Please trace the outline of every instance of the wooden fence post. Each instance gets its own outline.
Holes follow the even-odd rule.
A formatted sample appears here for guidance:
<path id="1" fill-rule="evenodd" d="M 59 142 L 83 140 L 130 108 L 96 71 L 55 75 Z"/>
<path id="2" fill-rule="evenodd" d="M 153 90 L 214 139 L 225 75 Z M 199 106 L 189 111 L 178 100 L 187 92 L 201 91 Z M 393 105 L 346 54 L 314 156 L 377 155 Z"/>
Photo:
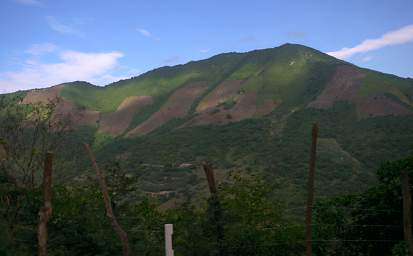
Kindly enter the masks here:
<path id="1" fill-rule="evenodd" d="M 401 182 L 403 201 L 403 222 L 404 234 L 404 238 L 408 246 L 409 256 L 413 256 L 413 245 L 412 224 L 412 210 L 410 186 L 409 176 L 406 170 L 402 170 L 400 178 L 401 178 Z"/>
<path id="2" fill-rule="evenodd" d="M 217 237 L 218 253 L 219 256 L 223 255 L 223 251 L 222 244 L 224 236 L 223 237 L 222 218 L 221 206 L 218 198 L 216 185 L 214 175 L 213 169 L 211 164 L 205 161 L 202 165 L 206 175 L 211 196 L 209 203 L 210 210 L 214 211 L 213 212 L 214 223 Z"/>
<path id="3" fill-rule="evenodd" d="M 310 155 L 309 167 L 308 188 L 307 208 L 306 215 L 306 256 L 312 256 L 312 213 L 314 201 L 314 178 L 315 174 L 316 156 L 316 151 L 318 132 L 318 123 L 314 123 L 312 129 L 312 141 Z"/>
<path id="4" fill-rule="evenodd" d="M 165 255 L 168 256 L 174 256 L 173 245 L 172 234 L 173 236 L 173 224 L 165 224 Z"/>
<path id="5" fill-rule="evenodd" d="M 38 236 L 38 256 L 47 256 L 47 247 L 48 233 L 47 226 L 50 219 L 52 215 L 52 192 L 51 188 L 52 184 L 53 155 L 51 152 L 47 152 L 45 157 L 43 177 L 43 205 L 40 209 L 38 215 L 39 213 Z"/>
<path id="6" fill-rule="evenodd" d="M 88 144 L 84 144 L 85 148 L 89 155 L 91 161 L 96 172 L 98 180 L 103 196 L 106 211 L 106 215 L 109 219 L 112 227 L 117 234 L 122 243 L 123 255 L 127 256 L 131 255 L 129 243 L 127 234 L 122 228 L 118 222 L 115 215 L 114 215 L 110 198 L 104 175 L 98 166 L 93 152 Z"/>

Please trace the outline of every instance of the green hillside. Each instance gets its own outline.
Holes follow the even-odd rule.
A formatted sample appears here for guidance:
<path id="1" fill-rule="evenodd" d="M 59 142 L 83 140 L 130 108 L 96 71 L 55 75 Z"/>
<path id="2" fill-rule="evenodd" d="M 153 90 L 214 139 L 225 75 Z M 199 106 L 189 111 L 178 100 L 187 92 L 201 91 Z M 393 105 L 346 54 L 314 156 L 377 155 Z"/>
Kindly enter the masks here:
<path id="1" fill-rule="evenodd" d="M 80 121 L 71 135 L 72 146 L 86 140 L 92 143 L 100 161 L 107 162 L 121 158 L 128 171 L 143 178 L 143 190 L 149 189 L 153 192 L 165 190 L 164 185 L 153 185 L 165 175 L 177 176 L 175 181 L 168 185 L 168 190 L 175 190 L 180 198 L 196 193 L 204 181 L 197 176 L 199 161 L 207 158 L 222 172 L 234 169 L 246 171 L 259 171 L 272 180 L 282 180 L 285 186 L 280 186 L 279 191 L 289 196 L 291 202 L 302 202 L 305 187 L 311 124 L 315 122 L 320 124 L 319 158 L 317 187 L 321 197 L 363 190 L 375 182 L 373 172 L 383 160 L 390 160 L 403 157 L 413 143 L 413 81 L 358 67 L 302 45 L 286 44 L 278 47 L 242 53 L 227 53 L 214 56 L 208 59 L 171 67 L 162 67 L 133 78 L 119 81 L 103 87 L 95 86 L 85 82 L 65 83 L 56 93 L 72 105 L 70 112 L 76 110 L 76 115 L 84 114 L 101 118 L 93 125 Z M 81 176 L 88 164 L 81 152 L 68 150 L 68 157 L 72 164 L 70 170 L 63 170 L 61 176 L 68 180 Z M 149 97 L 152 101 L 131 112 L 116 112 L 132 96 Z M 133 115 L 119 134 L 114 135 L 103 132 L 102 125 L 117 125 L 126 114 Z M 192 163 L 196 167 L 183 176 L 175 168 L 184 163 Z M 42 94 L 53 94 L 48 89 L 27 95 L 37 99 Z M 190 91 L 197 88 L 199 94 L 193 96 Z M 198 82 L 203 82 L 206 87 L 202 87 Z"/>

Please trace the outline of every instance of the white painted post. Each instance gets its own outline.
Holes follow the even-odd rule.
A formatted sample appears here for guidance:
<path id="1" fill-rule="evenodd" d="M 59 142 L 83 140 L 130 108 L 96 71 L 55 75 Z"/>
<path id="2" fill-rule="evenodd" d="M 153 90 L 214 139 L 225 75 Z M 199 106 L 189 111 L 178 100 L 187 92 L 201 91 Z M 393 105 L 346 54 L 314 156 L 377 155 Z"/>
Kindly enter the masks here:
<path id="1" fill-rule="evenodd" d="M 174 224 L 165 224 L 165 248 L 166 256 L 174 256 L 173 246 L 172 243 L 173 225 Z"/>

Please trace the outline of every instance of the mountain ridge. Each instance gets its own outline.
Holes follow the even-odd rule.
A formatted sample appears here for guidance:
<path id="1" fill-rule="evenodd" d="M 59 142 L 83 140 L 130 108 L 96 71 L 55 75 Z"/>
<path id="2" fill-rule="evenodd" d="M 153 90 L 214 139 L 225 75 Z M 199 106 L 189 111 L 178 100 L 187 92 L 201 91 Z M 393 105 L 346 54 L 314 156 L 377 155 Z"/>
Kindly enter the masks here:
<path id="1" fill-rule="evenodd" d="M 318 187 L 323 195 L 329 196 L 341 193 L 359 191 L 374 183 L 373 172 L 382 160 L 399 159 L 410 147 L 413 140 L 413 81 L 358 67 L 308 47 L 292 44 L 288 44 L 278 47 L 241 53 L 230 53 L 220 54 L 207 59 L 169 67 L 162 67 L 133 78 L 112 83 L 105 87 L 98 87 L 86 82 L 66 83 L 49 88 L 20 93 L 19 103 L 29 104 L 60 99 L 55 110 L 60 118 L 70 117 L 74 128 L 70 136 L 75 146 L 86 141 L 92 145 L 100 161 L 122 161 L 129 172 L 142 178 L 144 191 L 156 192 L 165 189 L 163 179 L 170 172 L 174 173 L 174 183 L 166 190 L 175 191 L 178 198 L 196 195 L 201 183 L 198 171 L 178 168 L 183 163 L 190 163 L 196 166 L 200 159 L 208 159 L 221 171 L 239 169 L 247 171 L 256 170 L 275 180 L 283 180 L 288 186 L 279 188 L 285 195 L 302 200 L 307 167 L 307 162 L 311 125 L 315 122 L 320 123 L 320 135 L 318 172 L 320 176 Z M 73 146 L 71 153 L 65 154 L 65 160 L 77 167 L 62 171 L 65 181 L 79 178 L 87 167 L 87 159 Z"/>
<path id="2" fill-rule="evenodd" d="M 44 89 L 27 91 L 22 103 L 32 103 L 60 96 L 66 104 L 66 111 L 81 113 L 80 109 L 84 109 L 86 117 L 106 126 L 98 130 L 116 137 L 123 134 L 131 135 L 133 129 L 140 129 L 139 125 L 153 128 L 143 133 L 151 132 L 171 120 L 188 116 L 196 116 L 185 125 L 225 124 L 268 114 L 276 108 L 285 111 L 304 107 L 321 108 L 330 107 L 337 101 L 348 101 L 356 104 L 360 116 L 402 114 L 410 114 L 413 106 L 412 91 L 409 80 L 358 67 L 352 64 L 335 58 L 312 48 L 301 45 L 288 43 L 277 47 L 250 51 L 243 53 L 222 53 L 200 61 L 191 61 L 185 64 L 161 67 L 132 78 L 118 81 L 102 87 L 83 81 L 68 82 Z M 178 96 L 179 93 L 190 93 L 190 89 L 185 91 L 184 86 L 191 87 L 195 83 L 206 83 L 205 88 L 190 100 L 177 117 L 170 111 L 165 112 L 169 105 L 179 107 L 179 102 L 190 96 Z M 125 104 L 140 106 L 122 112 L 127 120 L 120 128 L 110 129 L 110 126 L 119 124 L 108 120 L 121 120 L 116 114 L 119 107 Z M 147 102 L 142 105 L 139 101 L 143 99 Z M 148 122 L 155 122 L 149 126 Z M 85 125 L 81 121 L 79 125 Z M 98 112 L 100 117 L 96 118 Z M 93 125 L 93 121 L 88 124 Z"/>

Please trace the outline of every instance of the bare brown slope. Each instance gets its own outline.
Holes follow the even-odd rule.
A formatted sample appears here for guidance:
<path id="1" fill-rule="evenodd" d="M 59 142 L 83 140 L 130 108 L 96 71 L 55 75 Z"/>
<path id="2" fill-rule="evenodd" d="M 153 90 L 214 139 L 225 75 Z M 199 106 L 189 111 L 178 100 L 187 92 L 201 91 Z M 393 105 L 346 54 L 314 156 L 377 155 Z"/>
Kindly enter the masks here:
<path id="1" fill-rule="evenodd" d="M 197 115 L 193 118 L 183 125 L 183 127 L 189 126 L 206 125 L 210 124 L 217 125 L 222 125 L 243 120 L 257 116 L 262 116 L 271 112 L 277 105 L 274 101 L 270 100 L 265 101 L 263 104 L 257 105 L 257 96 L 255 92 L 245 92 L 242 88 L 245 81 L 241 80 L 233 80 L 231 81 L 224 81 L 201 101 L 197 108 Z M 226 108 L 224 103 L 230 101 L 234 105 Z"/>
<path id="2" fill-rule="evenodd" d="M 356 106 L 357 113 L 360 118 L 379 116 L 396 115 L 408 115 L 413 114 L 413 112 L 395 100 L 383 94 L 379 94 L 367 96 L 361 96 L 359 92 L 362 85 L 362 80 L 365 76 L 360 70 L 355 67 L 347 65 L 338 67 L 333 77 L 328 83 L 322 93 L 312 102 L 307 105 L 311 108 L 324 109 L 332 107 L 336 101 L 348 101 Z"/>
<path id="3" fill-rule="evenodd" d="M 365 76 L 361 71 L 356 68 L 351 66 L 345 65 L 337 68 L 334 75 L 331 80 L 327 83 L 326 87 L 321 94 L 317 97 L 315 101 L 309 103 L 308 107 L 316 108 L 321 109 L 325 109 L 329 108 L 333 106 L 335 102 L 340 101 L 350 101 L 354 103 L 358 96 L 358 92 L 361 86 L 361 80 Z"/>
<path id="4" fill-rule="evenodd" d="M 218 107 L 209 108 L 199 113 L 193 118 L 183 125 L 183 127 L 191 126 L 204 125 L 224 125 L 229 123 L 238 122 L 242 120 L 265 115 L 271 112 L 276 106 L 275 102 L 268 101 L 261 105 L 257 107 L 257 97 L 255 92 L 249 92 L 239 96 L 235 101 L 234 106 L 229 109 L 225 109 L 225 107 L 221 105 L 217 106 Z"/>
<path id="5" fill-rule="evenodd" d="M 23 100 L 22 99 L 22 104 L 27 104 L 44 103 L 48 103 L 55 100 L 60 97 L 60 94 L 64 86 L 62 85 L 58 85 L 45 89 L 38 89 L 32 90 L 28 92 Z"/>
<path id="6" fill-rule="evenodd" d="M 221 104 L 230 98 L 236 97 L 240 95 L 239 92 L 244 82 L 243 80 L 233 80 L 229 81 L 225 81 L 223 82 L 216 88 L 206 96 L 202 100 L 199 104 L 197 108 L 197 112 L 201 112 L 211 108 L 213 108 L 220 104 Z"/>
<path id="7" fill-rule="evenodd" d="M 181 118 L 186 116 L 192 104 L 207 88 L 207 82 L 198 82 L 196 83 L 191 83 L 180 88 L 175 91 L 168 99 L 158 112 L 154 113 L 151 117 L 134 129 L 127 134 L 127 137 L 131 137 L 143 135 L 149 133 L 154 130 L 158 128 L 174 118 Z"/>
<path id="8" fill-rule="evenodd" d="M 75 105 L 75 104 L 61 98 L 56 106 L 55 113 L 56 118 L 64 119 L 68 120 L 73 128 L 81 126 L 96 126 L 100 118 L 100 112 L 96 111 L 88 110 Z"/>
<path id="9" fill-rule="evenodd" d="M 136 113 L 143 107 L 152 104 L 153 100 L 151 96 L 130 96 L 123 101 L 118 108 L 116 112 L 105 114 L 101 117 L 99 132 L 107 133 L 113 136 L 118 136 L 124 133 L 127 129 Z"/>
<path id="10" fill-rule="evenodd" d="M 52 102 L 56 103 L 56 106 L 54 114 L 55 118 L 63 119 L 67 121 L 72 127 L 87 126 L 93 126 L 97 124 L 100 115 L 98 111 L 93 111 L 82 108 L 60 97 L 60 93 L 63 88 L 62 84 L 57 86 L 52 87 L 45 89 L 40 89 L 29 91 L 23 100 L 22 99 L 22 104 L 31 104 L 42 103 L 46 104 Z"/>

